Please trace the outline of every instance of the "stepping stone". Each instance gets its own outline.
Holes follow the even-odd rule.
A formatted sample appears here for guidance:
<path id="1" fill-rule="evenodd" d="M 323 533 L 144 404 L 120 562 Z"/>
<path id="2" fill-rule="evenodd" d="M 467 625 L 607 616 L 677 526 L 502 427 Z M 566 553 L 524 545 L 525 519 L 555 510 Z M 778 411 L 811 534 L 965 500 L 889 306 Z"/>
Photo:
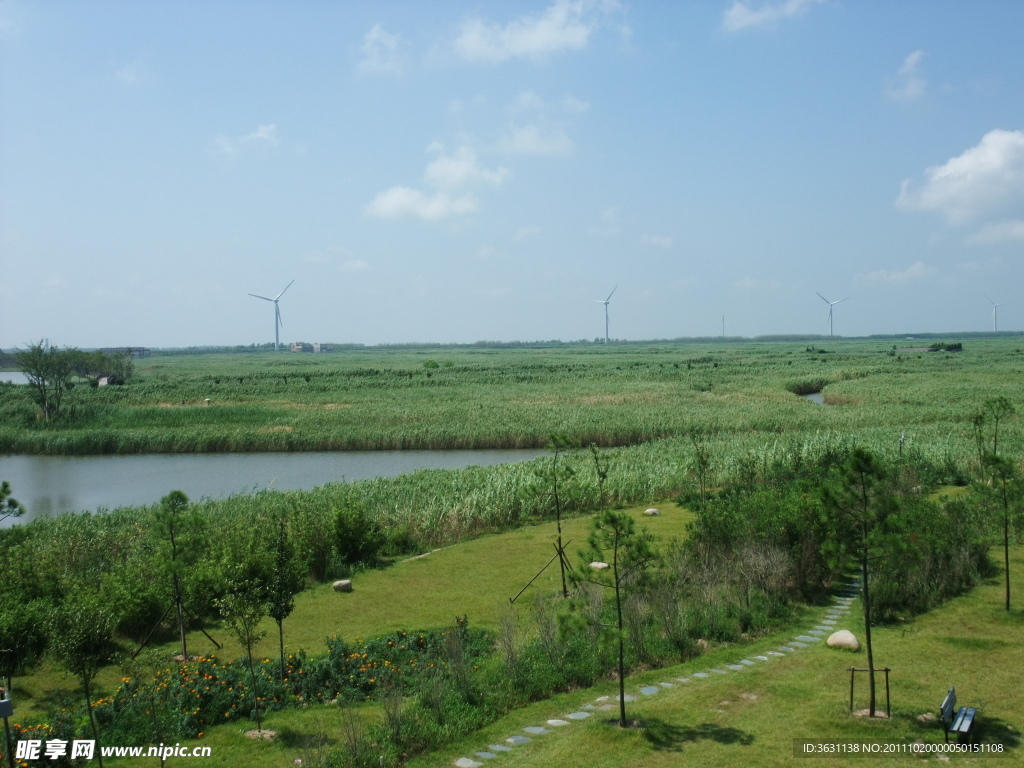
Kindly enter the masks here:
<path id="1" fill-rule="evenodd" d="M 814 641 L 814 638 L 807 635 L 801 635 L 797 636 L 796 640 L 800 641 L 805 643 Z"/>
<path id="2" fill-rule="evenodd" d="M 754 657 L 756 660 L 763 661 L 767 661 L 769 660 L 768 656 L 763 655 L 759 655 Z"/>
<path id="3" fill-rule="evenodd" d="M 514 735 L 506 739 L 506 742 L 515 745 L 520 745 L 528 743 L 532 740 L 530 738 L 518 735 Z"/>
<path id="4" fill-rule="evenodd" d="M 464 757 L 463 757 L 456 760 L 453 764 L 458 768 L 480 768 L 484 763 L 477 761 Z"/>
<path id="5" fill-rule="evenodd" d="M 693 677 L 696 678 L 700 679 L 704 679 L 708 677 L 708 674 L 703 672 L 697 672 L 699 673 L 694 673 Z"/>
<path id="6" fill-rule="evenodd" d="M 512 748 L 504 745 L 493 744 L 488 746 L 488 749 L 493 752 L 508 752 L 512 751 Z"/>
<path id="7" fill-rule="evenodd" d="M 544 735 L 551 732 L 550 730 L 539 726 L 527 726 L 522 729 L 526 732 L 535 735 Z"/>
<path id="8" fill-rule="evenodd" d="M 787 646 L 782 646 L 778 649 L 781 651 L 792 652 L 794 652 L 795 649 L 791 647 Z"/>
<path id="9" fill-rule="evenodd" d="M 690 678 L 686 678 L 680 677 L 681 678 L 676 678 L 677 681 L 682 683 L 686 683 L 690 682 Z"/>
<path id="10" fill-rule="evenodd" d="M 567 717 L 571 720 L 582 720 L 590 717 L 592 713 L 580 711 L 568 714 Z"/>
<path id="11" fill-rule="evenodd" d="M 641 693 L 648 696 L 656 694 L 662 690 L 657 686 L 646 686 L 641 689 Z"/>
<path id="12" fill-rule="evenodd" d="M 790 644 L 793 648 L 804 648 L 808 647 L 806 643 L 795 641 Z"/>
<path id="13" fill-rule="evenodd" d="M 613 704 L 603 704 L 598 708 L 603 711 L 609 711 L 613 710 L 617 708 L 617 706 Z"/>
<path id="14" fill-rule="evenodd" d="M 825 618 L 827 619 L 823 619 L 821 623 L 825 625 L 832 626 L 833 626 L 837 623 L 837 619 Z"/>
<path id="15" fill-rule="evenodd" d="M 558 727 L 565 726 L 569 724 L 569 722 L 565 720 L 559 719 L 550 719 L 546 721 L 547 725 Z"/>
<path id="16" fill-rule="evenodd" d="M 749 659 L 741 659 L 740 664 L 748 666 L 752 666 L 756 663 L 755 662 Z"/>
<path id="17" fill-rule="evenodd" d="M 660 686 L 664 688 L 670 688 L 675 687 L 673 683 L 665 682 L 659 682 L 659 686 Z"/>
<path id="18" fill-rule="evenodd" d="M 744 666 L 737 664 L 734 665 L 732 664 L 728 665 L 726 665 L 728 668 L 733 670 L 734 671 L 742 671 L 744 668 Z"/>
<path id="19" fill-rule="evenodd" d="M 497 754 L 487 751 L 480 751 L 475 753 L 476 756 L 485 759 L 492 759 L 497 757 Z"/>
<path id="20" fill-rule="evenodd" d="M 639 697 L 630 694 L 626 694 L 622 700 L 628 703 L 634 701 Z M 614 700 L 619 701 L 620 699 L 617 695 Z"/>
<path id="21" fill-rule="evenodd" d="M 726 672 L 722 670 L 718 669 L 711 669 L 710 672 L 723 675 L 727 673 Z"/>
<path id="22" fill-rule="evenodd" d="M 785 654 L 775 651 L 768 651 L 767 653 L 769 656 L 780 657 L 784 656 Z"/>
<path id="23" fill-rule="evenodd" d="M 608 701 L 610 697 L 608 696 L 601 696 L 594 700 L 598 702 L 603 702 Z"/>
<path id="24" fill-rule="evenodd" d="M 835 622 L 832 622 L 832 625 L 826 625 L 824 624 L 816 625 L 815 629 L 821 631 L 825 631 L 827 632 L 834 631 L 834 626 Z"/>
<path id="25" fill-rule="evenodd" d="M 816 630 L 810 630 L 809 633 L 810 635 L 818 637 L 823 636 L 827 633 L 825 632 L 820 630 L 814 629 Z"/>
<path id="26" fill-rule="evenodd" d="M 593 704 L 587 703 L 580 708 L 586 710 L 592 710 L 596 708 Z"/>

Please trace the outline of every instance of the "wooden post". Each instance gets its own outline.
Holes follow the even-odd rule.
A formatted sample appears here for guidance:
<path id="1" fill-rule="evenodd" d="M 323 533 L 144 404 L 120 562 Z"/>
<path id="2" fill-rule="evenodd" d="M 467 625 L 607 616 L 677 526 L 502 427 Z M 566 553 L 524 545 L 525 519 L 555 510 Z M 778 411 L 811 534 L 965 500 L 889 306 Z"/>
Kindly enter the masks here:
<path id="1" fill-rule="evenodd" d="M 890 669 L 889 668 L 885 668 L 885 683 L 886 687 L 887 709 L 887 718 L 891 720 L 890 701 L 889 673 Z"/>
<path id="2" fill-rule="evenodd" d="M 849 710 L 852 714 L 853 709 L 854 691 L 854 674 L 855 670 L 854 666 L 849 668 L 850 674 L 850 699 Z"/>
<path id="3" fill-rule="evenodd" d="M 885 673 L 886 696 L 886 708 L 887 718 L 891 719 L 890 693 L 889 676 L 890 668 L 877 668 L 873 671 L 881 671 Z M 850 675 L 850 711 L 852 714 L 854 699 L 854 684 L 855 672 L 860 671 L 869 672 L 869 668 L 861 668 L 849 667 Z"/>

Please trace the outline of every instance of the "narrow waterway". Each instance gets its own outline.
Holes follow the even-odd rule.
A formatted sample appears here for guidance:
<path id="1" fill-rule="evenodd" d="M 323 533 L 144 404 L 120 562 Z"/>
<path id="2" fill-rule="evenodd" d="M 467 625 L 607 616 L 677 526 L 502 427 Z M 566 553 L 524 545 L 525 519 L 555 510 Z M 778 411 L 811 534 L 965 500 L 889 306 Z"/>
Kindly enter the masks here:
<path id="1" fill-rule="evenodd" d="M 348 452 L 209 454 L 166 454 L 95 456 L 0 455 L 0 480 L 10 481 L 13 496 L 29 510 L 20 520 L 25 522 L 33 517 L 155 503 L 171 490 L 183 490 L 191 499 L 216 498 L 268 489 L 307 490 L 328 482 L 391 477 L 427 468 L 459 469 L 474 465 L 484 466 L 524 461 L 543 455 L 543 450 L 378 451 Z M 16 521 L 9 519 L 0 524 L 5 528 Z"/>

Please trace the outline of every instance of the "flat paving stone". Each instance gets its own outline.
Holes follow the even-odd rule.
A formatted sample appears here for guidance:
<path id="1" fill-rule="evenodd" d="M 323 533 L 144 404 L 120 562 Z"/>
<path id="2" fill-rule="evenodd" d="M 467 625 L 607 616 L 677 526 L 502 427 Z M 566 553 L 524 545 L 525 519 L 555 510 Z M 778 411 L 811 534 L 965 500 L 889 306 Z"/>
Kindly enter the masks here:
<path id="1" fill-rule="evenodd" d="M 706 673 L 702 672 L 698 672 L 693 675 L 694 678 L 703 679 L 707 678 L 709 675 Z"/>
<path id="2" fill-rule="evenodd" d="M 687 678 L 679 677 L 681 678 L 676 678 L 677 681 L 683 683 L 689 683 L 691 679 Z"/>
<path id="3" fill-rule="evenodd" d="M 769 656 L 780 657 L 786 655 L 777 651 L 768 651 L 767 653 Z"/>
<path id="4" fill-rule="evenodd" d="M 826 632 L 819 630 L 811 630 L 810 629 L 809 634 L 813 636 L 818 637 L 825 636 Z"/>
<path id="5" fill-rule="evenodd" d="M 759 655 L 754 657 L 756 660 L 763 661 L 767 661 L 769 660 L 768 656 L 764 655 Z"/>
<path id="6" fill-rule="evenodd" d="M 484 763 L 464 757 L 461 757 L 454 762 L 454 765 L 458 768 L 480 768 Z"/>
<path id="7" fill-rule="evenodd" d="M 825 618 L 827 619 L 823 619 L 821 623 L 824 625 L 834 625 L 838 622 L 837 621 L 836 619 L 831 619 Z"/>
<path id="8" fill-rule="evenodd" d="M 524 731 L 533 735 L 544 735 L 551 732 L 550 730 L 539 726 L 528 726 L 523 728 Z"/>
<path id="9" fill-rule="evenodd" d="M 813 642 L 813 638 L 808 635 L 801 635 L 799 636 L 795 639 L 801 642 Z"/>
<path id="10" fill-rule="evenodd" d="M 596 697 L 595 701 L 600 702 L 608 701 L 610 698 L 609 696 L 602 696 L 597 698 Z"/>
<path id="11" fill-rule="evenodd" d="M 492 759 L 497 757 L 498 755 L 494 753 L 487 751 L 479 751 L 474 754 L 478 757 L 485 759 Z"/>
<path id="12" fill-rule="evenodd" d="M 660 687 L 656 686 L 646 686 L 640 689 L 643 694 L 648 696 L 656 694 L 660 692 Z"/>
<path id="13" fill-rule="evenodd" d="M 740 664 L 748 666 L 752 666 L 756 663 L 755 662 L 749 659 L 741 659 Z"/>
<path id="14" fill-rule="evenodd" d="M 517 735 L 506 738 L 506 742 L 515 745 L 520 745 L 528 743 L 533 740 L 528 737 Z"/>
<path id="15" fill-rule="evenodd" d="M 796 641 L 790 643 L 791 646 L 795 648 L 804 648 L 808 647 L 806 643 Z"/>
<path id="16" fill-rule="evenodd" d="M 493 752 L 508 752 L 512 751 L 512 748 L 504 745 L 496 744 L 488 745 L 488 749 Z"/>
<path id="17" fill-rule="evenodd" d="M 821 631 L 829 632 L 834 631 L 835 627 L 827 625 L 817 625 L 815 628 L 816 630 Z"/>
<path id="18" fill-rule="evenodd" d="M 739 664 L 732 665 L 734 664 L 727 665 L 728 668 L 736 671 L 742 671 L 745 667 Z"/>
<path id="19" fill-rule="evenodd" d="M 592 710 L 596 708 L 593 704 L 587 703 L 580 708 L 586 710 Z"/>
<path id="20" fill-rule="evenodd" d="M 725 671 L 720 669 L 715 668 L 710 670 L 713 673 L 722 675 L 727 674 Z"/>
<path id="21" fill-rule="evenodd" d="M 570 720 L 581 720 L 589 718 L 592 714 L 589 712 L 584 712 L 574 712 L 567 715 Z"/>
<path id="22" fill-rule="evenodd" d="M 598 708 L 603 711 L 610 711 L 616 709 L 618 705 L 612 704 L 603 704 Z"/>
<path id="23" fill-rule="evenodd" d="M 791 647 L 787 646 L 782 646 L 778 649 L 781 651 L 790 652 L 794 652 L 795 649 Z"/>
<path id="24" fill-rule="evenodd" d="M 671 688 L 676 686 L 672 683 L 668 682 L 659 682 L 659 686 L 663 687 L 664 688 Z"/>
<path id="25" fill-rule="evenodd" d="M 546 721 L 546 724 L 551 726 L 558 727 L 569 725 L 568 721 L 560 719 L 550 719 Z"/>

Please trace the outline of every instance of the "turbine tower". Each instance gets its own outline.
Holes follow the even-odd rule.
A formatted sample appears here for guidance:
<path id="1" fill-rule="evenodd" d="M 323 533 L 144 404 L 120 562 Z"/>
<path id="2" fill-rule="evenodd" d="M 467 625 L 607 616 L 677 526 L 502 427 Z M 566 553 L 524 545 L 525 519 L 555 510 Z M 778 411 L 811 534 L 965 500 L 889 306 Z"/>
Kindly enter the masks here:
<path id="1" fill-rule="evenodd" d="M 606 330 L 605 337 L 605 344 L 609 344 L 609 322 L 608 307 L 611 297 L 617 289 L 617 285 L 616 285 L 606 299 L 602 300 L 598 299 L 594 301 L 604 304 L 605 310 Z"/>
<path id="2" fill-rule="evenodd" d="M 267 297 L 250 293 L 248 295 L 268 301 L 273 302 L 275 309 L 275 351 L 279 350 L 279 329 L 283 324 L 278 302 L 281 297 L 294 282 L 294 278 L 276 297 L 272 299 Z"/>
<path id="3" fill-rule="evenodd" d="M 1005 302 L 997 304 L 990 299 L 987 295 L 986 297 L 992 305 L 992 310 L 993 332 L 997 332 L 997 308 L 1005 303 Z"/>
<path id="4" fill-rule="evenodd" d="M 816 292 L 819 297 L 829 305 L 829 313 L 828 317 L 829 329 L 829 334 L 831 338 L 833 335 L 833 306 L 849 299 L 849 297 L 836 301 L 832 302 L 827 299 L 819 293 Z"/>

